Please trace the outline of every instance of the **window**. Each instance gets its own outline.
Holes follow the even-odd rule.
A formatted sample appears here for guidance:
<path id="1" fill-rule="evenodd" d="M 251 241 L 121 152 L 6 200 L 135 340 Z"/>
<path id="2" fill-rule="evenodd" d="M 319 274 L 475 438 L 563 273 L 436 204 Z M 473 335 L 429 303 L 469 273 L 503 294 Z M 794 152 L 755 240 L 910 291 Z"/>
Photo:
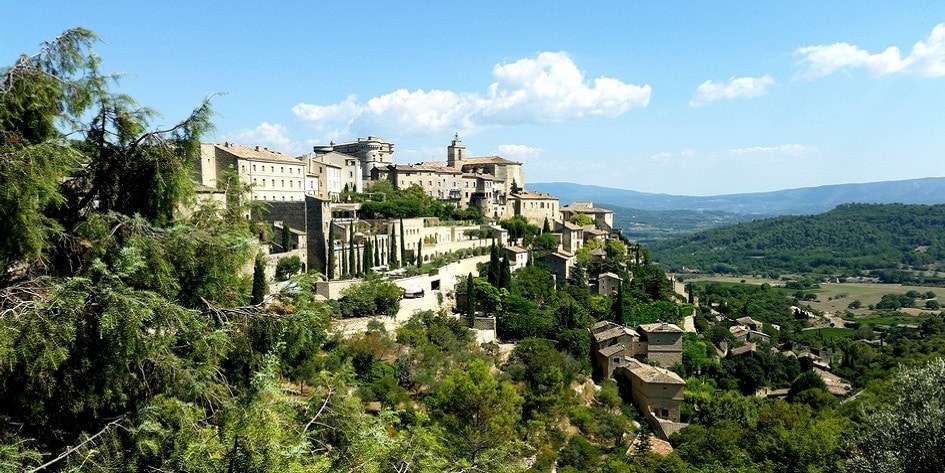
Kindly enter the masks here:
<path id="1" fill-rule="evenodd" d="M 270 166 L 270 172 L 273 173 L 274 173 L 274 166 Z"/>
<path id="2" fill-rule="evenodd" d="M 284 166 L 280 166 L 280 173 L 284 173 Z"/>
<path id="3" fill-rule="evenodd" d="M 262 182 L 262 186 L 265 187 L 266 185 L 266 179 L 263 179 Z"/>
<path id="4" fill-rule="evenodd" d="M 284 188 L 284 182 L 286 181 L 282 180 L 281 181 L 281 187 Z"/>
<path id="5" fill-rule="evenodd" d="M 252 171 L 255 172 L 256 170 L 256 166 L 254 163 L 252 166 Z"/>

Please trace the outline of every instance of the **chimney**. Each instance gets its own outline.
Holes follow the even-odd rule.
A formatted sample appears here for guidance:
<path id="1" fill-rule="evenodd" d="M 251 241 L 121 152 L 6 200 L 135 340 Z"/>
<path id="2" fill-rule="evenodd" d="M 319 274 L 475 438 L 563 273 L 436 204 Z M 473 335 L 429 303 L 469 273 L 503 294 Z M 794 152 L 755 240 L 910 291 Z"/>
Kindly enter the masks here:
<path id="1" fill-rule="evenodd" d="M 259 146 L 257 146 L 259 145 L 255 146 L 255 151 L 259 151 Z"/>

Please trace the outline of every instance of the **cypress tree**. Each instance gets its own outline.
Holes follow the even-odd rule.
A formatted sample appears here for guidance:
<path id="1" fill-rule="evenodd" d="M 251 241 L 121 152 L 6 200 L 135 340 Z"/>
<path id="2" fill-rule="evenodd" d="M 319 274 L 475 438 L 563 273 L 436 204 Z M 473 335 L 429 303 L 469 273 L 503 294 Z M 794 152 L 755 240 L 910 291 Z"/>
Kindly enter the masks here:
<path id="1" fill-rule="evenodd" d="M 400 220 L 400 260 L 401 264 L 406 265 L 407 263 L 405 241 L 405 235 L 403 217 Z"/>
<path id="2" fill-rule="evenodd" d="M 394 236 L 393 232 L 389 235 L 388 254 L 387 252 L 389 265 L 391 269 L 397 268 L 399 263 L 398 262 L 396 246 L 396 239 Z"/>
<path id="3" fill-rule="evenodd" d="M 475 315 L 475 309 L 474 286 L 473 277 L 470 271 L 468 275 L 466 283 L 466 314 L 471 320 Z"/>
<path id="4" fill-rule="evenodd" d="M 551 230 L 549 221 L 547 217 L 545 217 L 542 229 L 542 234 L 550 232 Z"/>
<path id="5" fill-rule="evenodd" d="M 254 306 L 263 302 L 267 293 L 267 287 L 265 272 L 265 264 L 262 257 L 257 256 L 254 268 L 252 290 L 250 303 Z"/>
<path id="6" fill-rule="evenodd" d="M 282 243 L 283 251 L 286 252 L 290 251 L 291 247 L 291 228 L 287 222 L 283 222 L 282 233 Z"/>
<path id="7" fill-rule="evenodd" d="M 326 276 L 329 281 L 335 278 L 335 253 L 333 243 L 329 238 L 326 248 L 328 253 L 327 258 Z"/>
<path id="8" fill-rule="evenodd" d="M 614 314 L 614 321 L 619 324 L 624 324 L 624 301 L 623 282 L 621 281 L 618 285 L 618 290 L 616 295 L 616 299 L 612 305 Z"/>
<path id="9" fill-rule="evenodd" d="M 373 248 L 372 246 L 373 254 L 373 263 L 375 267 L 380 266 L 381 264 L 381 248 L 379 247 L 377 234 L 373 239 Z"/>
<path id="10" fill-rule="evenodd" d="M 363 247 L 363 256 L 362 260 L 363 264 L 363 271 L 365 274 L 369 272 L 371 267 L 374 260 L 373 251 L 373 247 L 370 239 L 366 239 L 365 243 Z"/>
<path id="11" fill-rule="evenodd" d="M 355 277 L 357 271 L 355 251 L 353 233 L 349 239 L 348 245 L 348 272 L 351 277 Z"/>
<path id="12" fill-rule="evenodd" d="M 422 239 L 418 240 L 416 259 L 416 265 L 419 269 L 422 265 L 422 246 L 423 242 Z"/>
<path id="13" fill-rule="evenodd" d="M 511 285 L 511 275 L 510 262 L 508 256 L 502 259 L 499 277 L 499 288 L 504 288 L 508 289 Z"/>
<path id="14" fill-rule="evenodd" d="M 490 250 L 490 258 L 487 276 L 487 281 L 494 286 L 498 287 L 501 270 L 500 265 L 500 261 L 498 248 L 493 240 Z"/>

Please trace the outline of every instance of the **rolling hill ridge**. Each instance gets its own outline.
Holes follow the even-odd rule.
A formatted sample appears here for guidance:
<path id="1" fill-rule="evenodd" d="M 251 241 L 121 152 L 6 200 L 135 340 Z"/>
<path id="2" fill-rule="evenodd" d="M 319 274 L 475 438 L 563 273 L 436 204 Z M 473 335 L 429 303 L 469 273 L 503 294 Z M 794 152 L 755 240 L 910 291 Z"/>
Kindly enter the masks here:
<path id="1" fill-rule="evenodd" d="M 813 214 L 825 212 L 841 204 L 850 203 L 875 203 L 934 204 L 945 203 L 945 177 L 930 177 L 917 179 L 863 183 L 829 185 L 758 193 L 749 193 L 709 196 L 689 196 L 640 192 L 631 190 L 561 182 L 537 183 L 529 184 L 527 189 L 548 192 L 558 197 L 563 204 L 578 201 L 591 201 L 600 206 L 615 205 L 626 208 L 654 211 L 683 210 L 716 211 L 764 216 Z"/>

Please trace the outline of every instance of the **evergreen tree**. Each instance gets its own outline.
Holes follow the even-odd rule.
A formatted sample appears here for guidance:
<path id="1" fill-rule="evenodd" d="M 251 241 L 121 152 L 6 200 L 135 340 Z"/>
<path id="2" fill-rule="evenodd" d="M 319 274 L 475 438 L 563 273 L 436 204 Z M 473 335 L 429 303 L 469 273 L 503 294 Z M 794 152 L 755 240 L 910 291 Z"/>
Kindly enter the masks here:
<path id="1" fill-rule="evenodd" d="M 326 256 L 327 263 L 326 274 L 327 280 L 333 280 L 335 276 L 336 257 L 334 247 L 333 231 L 334 225 L 333 219 L 330 219 L 328 230 L 328 234 L 326 248 L 327 255 Z"/>
<path id="2" fill-rule="evenodd" d="M 374 235 L 373 240 L 373 245 L 372 249 L 373 255 L 373 265 L 376 267 L 381 265 L 381 248 L 380 248 L 377 235 Z"/>
<path id="3" fill-rule="evenodd" d="M 291 227 L 287 222 L 283 222 L 282 233 L 282 247 L 284 252 L 287 252 L 291 250 Z"/>
<path id="4" fill-rule="evenodd" d="M 263 302 L 267 293 L 267 285 L 265 271 L 265 264 L 262 257 L 257 257 L 255 261 L 253 277 L 251 300 L 251 305 L 256 305 Z"/>
<path id="5" fill-rule="evenodd" d="M 395 269 L 399 266 L 398 257 L 398 253 L 396 245 L 396 239 L 394 234 L 392 230 L 389 236 L 388 253 L 387 253 L 389 265 L 391 269 Z"/>
<path id="6" fill-rule="evenodd" d="M 405 241 L 405 234 L 403 218 L 401 218 L 400 221 L 400 261 L 402 265 L 407 265 L 407 261 Z"/>
<path id="7" fill-rule="evenodd" d="M 418 240 L 416 256 L 416 265 L 419 269 L 421 267 L 423 262 L 422 253 L 422 246 L 423 242 L 421 238 L 420 240 Z"/>
<path id="8" fill-rule="evenodd" d="M 546 233 L 551 232 L 550 222 L 549 221 L 547 217 L 545 217 L 542 228 L 542 234 Z"/>
<path id="9" fill-rule="evenodd" d="M 342 243 L 341 262 L 341 272 L 342 278 L 346 278 L 350 276 L 349 271 L 347 251 L 345 249 L 345 245 L 346 244 Z"/>
<path id="10" fill-rule="evenodd" d="M 616 297 L 612 305 L 613 311 L 613 321 L 619 324 L 624 324 L 624 284 L 622 280 L 618 285 Z"/>
<path id="11" fill-rule="evenodd" d="M 353 234 L 352 230 L 348 243 L 348 272 L 350 277 L 356 277 L 358 270 L 356 258 L 355 253 L 355 243 Z"/>
<path id="12" fill-rule="evenodd" d="M 499 288 L 499 281 L 501 270 L 501 265 L 498 248 L 494 241 L 493 242 L 490 249 L 490 257 L 487 275 L 487 281 L 492 285 Z"/>
<path id="13" fill-rule="evenodd" d="M 355 248 L 353 252 L 354 260 L 353 272 L 355 277 L 359 277 L 363 274 L 362 257 L 361 258 L 362 253 Z"/>
<path id="14" fill-rule="evenodd" d="M 373 253 L 373 248 L 372 243 L 370 239 L 366 239 L 363 248 L 363 255 L 362 259 L 363 267 L 363 273 L 367 274 L 370 270 L 372 264 L 375 260 Z"/>
<path id="15" fill-rule="evenodd" d="M 475 314 L 475 303 L 474 284 L 474 280 L 471 271 L 468 275 L 466 282 L 466 314 L 470 319 L 474 318 Z"/>
<path id="16" fill-rule="evenodd" d="M 327 280 L 332 281 L 335 277 L 335 252 L 334 248 L 333 241 L 329 238 L 326 245 L 327 257 L 327 261 L 326 274 Z"/>
<path id="17" fill-rule="evenodd" d="M 511 289 L 511 271 L 509 258 L 507 257 L 502 258 L 502 262 L 500 268 L 499 281 L 499 288 Z"/>

